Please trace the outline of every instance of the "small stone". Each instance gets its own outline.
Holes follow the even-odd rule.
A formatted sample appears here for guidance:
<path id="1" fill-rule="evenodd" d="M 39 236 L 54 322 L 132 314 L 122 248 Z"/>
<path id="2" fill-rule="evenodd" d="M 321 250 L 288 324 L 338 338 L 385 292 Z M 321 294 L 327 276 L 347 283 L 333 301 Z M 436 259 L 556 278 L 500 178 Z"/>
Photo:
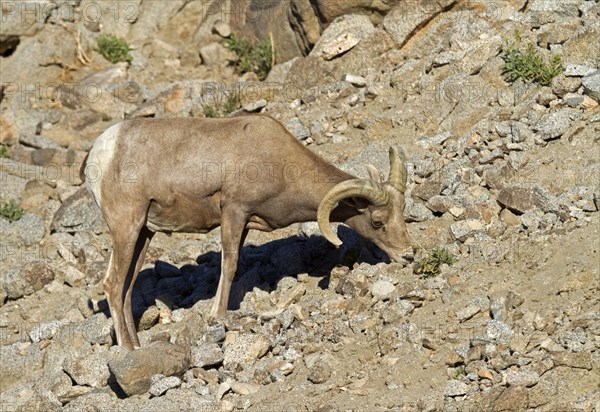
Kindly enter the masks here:
<path id="1" fill-rule="evenodd" d="M 581 82 L 584 88 L 584 93 L 586 94 L 595 100 L 600 103 L 600 70 L 596 70 L 596 71 L 582 78 Z"/>
<path id="2" fill-rule="evenodd" d="M 267 106 L 268 102 L 264 99 L 260 99 L 251 103 L 249 103 L 243 106 L 243 110 L 250 113 L 259 111 L 263 108 Z"/>
<path id="3" fill-rule="evenodd" d="M 63 273 L 64 279 L 67 284 L 72 287 L 77 287 L 81 286 L 84 282 L 86 277 L 84 273 L 83 273 L 70 264 L 66 263 L 63 265 L 61 265 L 60 269 Z"/>
<path id="4" fill-rule="evenodd" d="M 325 60 L 330 60 L 337 56 L 342 54 L 346 52 L 354 47 L 359 43 L 360 39 L 350 32 L 346 32 L 341 34 L 336 38 L 332 41 L 325 45 L 322 50 L 321 55 Z"/>
<path id="5" fill-rule="evenodd" d="M 494 320 L 502 321 L 506 320 L 508 309 L 508 305 L 507 301 L 508 299 L 506 291 L 498 291 L 490 294 L 490 302 L 489 307 L 491 315 Z"/>
<path id="6" fill-rule="evenodd" d="M 371 293 L 374 299 L 379 301 L 380 300 L 388 300 L 392 295 L 396 287 L 390 282 L 386 280 L 378 280 L 371 286 Z"/>
<path id="7" fill-rule="evenodd" d="M 528 369 L 522 369 L 518 371 L 508 370 L 505 377 L 506 381 L 509 386 L 521 386 L 530 387 L 536 385 L 539 381 L 540 377 L 538 373 Z"/>
<path id="8" fill-rule="evenodd" d="M 486 330 L 486 338 L 493 342 L 507 344 L 514 333 L 511 327 L 504 323 L 496 320 L 493 320 L 488 322 Z"/>
<path id="9" fill-rule="evenodd" d="M 353 86 L 358 87 L 364 87 L 367 85 L 367 81 L 364 77 L 350 74 L 345 74 L 341 80 L 346 81 L 352 84 Z"/>
<path id="10" fill-rule="evenodd" d="M 259 358 L 266 354 L 269 348 L 269 342 L 263 335 L 253 334 L 244 334 L 239 336 L 231 343 L 225 345 L 223 364 L 226 368 L 239 364 L 252 364 Z"/>
<path id="11" fill-rule="evenodd" d="M 231 33 L 231 29 L 229 25 L 225 22 L 221 20 L 217 20 L 213 25 L 212 29 L 213 33 L 215 33 L 224 38 L 226 38 L 230 37 Z"/>
<path id="12" fill-rule="evenodd" d="M 547 141 L 559 138 L 567 131 L 570 126 L 572 121 L 580 117 L 579 112 L 574 109 L 564 109 L 544 115 L 540 120 L 535 127 L 539 134 L 542 140 Z"/>
<path id="13" fill-rule="evenodd" d="M 260 386 L 255 384 L 239 382 L 233 382 L 231 385 L 231 390 L 235 393 L 246 396 L 249 395 L 256 393 L 260 388 Z"/>
<path id="14" fill-rule="evenodd" d="M 285 126 L 290 133 L 299 140 L 303 140 L 307 138 L 311 135 L 310 131 L 298 117 L 294 117 L 288 121 Z"/>
<path id="15" fill-rule="evenodd" d="M 65 362 L 64 369 L 75 382 L 79 385 L 85 385 L 98 388 L 107 386 L 110 375 L 109 367 L 107 365 L 107 352 L 102 353 L 95 353 L 76 359 L 70 359 Z"/>
<path id="16" fill-rule="evenodd" d="M 594 109 L 594 108 L 598 107 L 599 103 L 599 102 L 593 99 L 586 95 L 584 96 L 583 97 L 583 102 L 582 102 L 580 107 L 586 110 Z"/>
<path id="17" fill-rule="evenodd" d="M 221 399 L 226 393 L 230 391 L 232 386 L 233 381 L 230 377 L 228 379 L 220 384 L 217 389 L 216 395 L 215 395 L 217 399 Z"/>
<path id="18" fill-rule="evenodd" d="M 592 355 L 588 352 L 578 352 L 556 351 L 551 351 L 550 356 L 556 366 L 565 366 L 573 368 L 592 370 L 593 366 Z"/>
<path id="19" fill-rule="evenodd" d="M 501 221 L 505 223 L 509 226 L 513 226 L 520 225 L 521 223 L 520 218 L 514 214 L 508 209 L 503 209 L 500 213 L 500 217 Z"/>
<path id="20" fill-rule="evenodd" d="M 297 283 L 297 284 L 283 292 L 280 296 L 277 303 L 276 307 L 281 309 L 286 308 L 297 301 L 305 294 L 306 290 L 306 285 L 303 283 Z"/>
<path id="21" fill-rule="evenodd" d="M 166 392 L 170 389 L 176 388 L 180 386 L 182 382 L 180 378 L 176 376 L 170 376 L 166 377 L 160 374 L 155 374 L 151 379 L 152 383 L 149 391 L 151 395 L 156 396 L 160 396 Z"/>
<path id="22" fill-rule="evenodd" d="M 450 397 L 454 397 L 459 396 L 466 395 L 469 389 L 469 386 L 461 381 L 455 379 L 448 381 L 444 393 L 445 396 Z"/>
<path id="23" fill-rule="evenodd" d="M 457 319 L 461 322 L 463 322 L 470 319 L 478 313 L 479 313 L 480 309 L 479 305 L 473 304 L 471 304 L 466 307 L 457 311 L 456 310 L 456 315 Z"/>
<path id="24" fill-rule="evenodd" d="M 224 358 L 223 352 L 220 347 L 216 342 L 211 344 L 201 344 L 200 346 L 196 346 L 192 347 L 191 352 L 191 366 L 196 367 L 208 367 L 217 365 L 223 362 Z"/>
<path id="25" fill-rule="evenodd" d="M 514 212 L 521 214 L 534 209 L 538 207 L 536 200 L 535 194 L 532 189 L 523 187 L 507 187 L 498 192 L 497 199 L 498 203 Z"/>
<path id="26" fill-rule="evenodd" d="M 486 369 L 480 369 L 478 372 L 478 376 L 482 379 L 486 379 L 493 380 L 493 374 L 490 370 Z"/>
<path id="27" fill-rule="evenodd" d="M 221 325 L 216 325 L 214 326 L 209 326 L 204 334 L 202 338 L 203 342 L 210 344 L 212 343 L 216 343 L 224 341 L 226 337 L 226 333 L 225 328 Z"/>
<path id="28" fill-rule="evenodd" d="M 552 90 L 554 94 L 561 98 L 568 93 L 573 93 L 577 91 L 581 85 L 581 80 L 578 78 L 570 77 L 566 77 L 563 75 L 559 75 L 553 79 L 552 84 Z"/>
<path id="29" fill-rule="evenodd" d="M 579 94 L 573 93 L 568 93 L 563 96 L 563 101 L 569 106 L 574 108 L 578 107 L 582 105 L 584 101 L 584 96 Z"/>
<path id="30" fill-rule="evenodd" d="M 67 324 L 68 322 L 61 320 L 55 320 L 53 321 L 47 322 L 39 324 L 33 327 L 29 333 L 30 338 L 33 343 L 38 343 L 43 340 L 51 339 L 57 334 L 61 327 Z"/>
<path id="31" fill-rule="evenodd" d="M 157 374 L 161 374 L 165 376 L 177 376 L 183 374 L 189 367 L 189 352 L 183 347 L 165 342 L 156 342 L 152 344 L 126 353 L 122 358 L 118 357 L 109 361 L 109 367 L 122 389 L 129 395 L 140 394 L 149 390 L 151 385 L 151 377 Z"/>
<path id="32" fill-rule="evenodd" d="M 596 69 L 594 68 L 592 63 L 587 64 L 568 63 L 564 65 L 564 75 L 567 76 L 584 77 L 592 74 Z"/>
<path id="33" fill-rule="evenodd" d="M 326 382 L 329 378 L 331 374 L 331 368 L 327 362 L 319 362 L 312 367 L 309 372 L 308 376 L 308 380 L 315 384 L 320 384 Z"/>
<path id="34" fill-rule="evenodd" d="M 478 220 L 471 219 L 454 223 L 450 226 L 450 230 L 452 234 L 455 239 L 460 241 L 464 241 L 468 238 L 479 232 L 483 232 L 484 226 L 482 222 Z"/>
<path id="35" fill-rule="evenodd" d="M 138 330 L 142 331 L 143 330 L 147 330 L 156 325 L 159 319 L 160 311 L 155 305 L 152 305 L 147 308 L 142 315 L 139 321 Z"/>

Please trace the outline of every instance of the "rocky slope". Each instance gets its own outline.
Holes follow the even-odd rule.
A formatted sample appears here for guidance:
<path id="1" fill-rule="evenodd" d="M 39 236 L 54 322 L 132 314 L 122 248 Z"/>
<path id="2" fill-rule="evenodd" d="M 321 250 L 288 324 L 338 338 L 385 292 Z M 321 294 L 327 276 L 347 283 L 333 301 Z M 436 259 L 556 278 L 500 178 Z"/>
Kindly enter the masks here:
<path id="1" fill-rule="evenodd" d="M 266 6 L 251 1 L 235 13 L 216 13 L 233 7 L 230 1 L 129 2 L 113 5 L 85 1 L 40 1 L 32 19 L 23 19 L 22 3 L 3 3 L 1 35 L 0 141 L 7 145 L 7 158 L 0 160 L 0 200 L 16 200 L 26 213 L 16 221 L 0 218 L 0 408 L 4 410 L 218 410 L 591 411 L 600 409 L 599 215 L 600 197 L 600 4 L 591 0 L 513 0 L 494 3 L 466 1 L 329 2 L 289 0 Z M 204 116 L 206 106 L 218 106 L 233 96 L 242 108 L 235 113 L 261 112 L 275 117 L 312 150 L 358 176 L 366 178 L 365 164 L 372 163 L 386 174 L 388 146 L 403 146 L 409 158 L 409 187 L 405 215 L 420 261 L 436 247 L 445 247 L 457 261 L 433 277 L 418 273 L 417 265 L 388 264 L 382 252 L 343 226 L 337 230 L 345 244 L 337 251 L 324 240 L 313 222 L 270 233 L 251 233 L 244 248 L 227 321 L 221 326 L 207 327 L 206 316 L 218 283 L 220 255 L 219 230 L 205 235 L 156 235 L 135 288 L 133 307 L 143 348 L 130 353 L 114 345 L 114 330 L 101 286 L 112 242 L 101 217 L 79 179 L 79 166 L 97 135 L 110 125 L 129 117 Z M 561 73 L 547 86 L 521 81 L 507 83 L 502 74 L 502 49 L 516 30 L 545 57 L 561 54 Z M 264 36 L 262 20 L 269 22 L 279 62 L 263 83 L 251 73 L 239 76 L 233 65 L 236 58 L 223 44 L 230 31 Z M 94 49 L 97 36 L 106 32 L 124 36 L 133 47 L 131 63 L 110 64 Z M 102 4 L 98 18 L 89 14 Z"/>

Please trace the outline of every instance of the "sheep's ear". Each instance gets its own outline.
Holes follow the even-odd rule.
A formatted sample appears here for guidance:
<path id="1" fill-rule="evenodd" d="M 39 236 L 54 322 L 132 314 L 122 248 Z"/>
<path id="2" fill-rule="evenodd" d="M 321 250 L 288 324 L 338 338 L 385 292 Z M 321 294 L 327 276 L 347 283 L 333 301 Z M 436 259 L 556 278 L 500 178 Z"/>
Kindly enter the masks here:
<path id="1" fill-rule="evenodd" d="M 370 163 L 367 167 L 367 170 L 371 180 L 375 181 L 378 183 L 382 183 L 381 175 L 379 171 L 371 164 Z"/>

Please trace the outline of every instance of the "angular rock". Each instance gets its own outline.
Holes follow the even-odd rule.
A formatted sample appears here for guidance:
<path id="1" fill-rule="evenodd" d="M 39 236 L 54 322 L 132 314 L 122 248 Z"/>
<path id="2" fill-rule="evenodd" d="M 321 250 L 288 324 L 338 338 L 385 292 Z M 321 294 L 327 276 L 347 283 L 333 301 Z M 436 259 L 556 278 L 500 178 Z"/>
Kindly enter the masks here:
<path id="1" fill-rule="evenodd" d="M 506 381 L 509 386 L 521 386 L 530 387 L 536 385 L 539 381 L 540 377 L 538 373 L 528 369 L 522 369 L 518 371 L 508 370 L 505 377 Z"/>
<path id="2" fill-rule="evenodd" d="M 20 268 L 11 269 L 0 275 L 0 283 L 6 294 L 9 299 L 17 299 L 24 296 L 29 295 L 41 289 L 54 280 L 55 273 L 49 265 L 44 261 L 34 261 L 25 264 Z"/>
<path id="3" fill-rule="evenodd" d="M 582 78 L 581 82 L 584 88 L 584 93 L 585 93 L 595 100 L 600 103 L 600 70 L 596 70 L 596 71 Z"/>
<path id="4" fill-rule="evenodd" d="M 448 397 L 453 397 L 465 395 L 469 391 L 469 386 L 463 382 L 458 380 L 449 380 L 444 391 L 444 395 Z"/>
<path id="5" fill-rule="evenodd" d="M 191 367 L 204 367 L 217 365 L 223 362 L 224 358 L 223 352 L 220 347 L 216 342 L 211 344 L 201 344 L 201 346 L 196 346 L 192 347 L 191 352 Z"/>
<path id="6" fill-rule="evenodd" d="M 249 395 L 256 393 L 261 387 L 258 385 L 249 383 L 237 382 L 232 382 L 231 385 L 231 390 L 235 393 L 246 396 Z"/>
<path id="7" fill-rule="evenodd" d="M 374 299 L 379 300 L 389 300 L 395 290 L 394 284 L 389 281 L 380 279 L 373 283 L 371 287 L 371 293 Z"/>
<path id="8" fill-rule="evenodd" d="M 320 384 L 326 382 L 330 378 L 331 374 L 331 366 L 326 362 L 319 363 L 310 368 L 308 375 L 308 380 L 315 384 Z"/>
<path id="9" fill-rule="evenodd" d="M 590 370 L 593 368 L 592 355 L 588 352 L 577 352 L 558 351 L 554 352 L 550 352 L 550 356 L 556 366 L 565 366 L 575 368 Z"/>
<path id="10" fill-rule="evenodd" d="M 327 60 L 329 60 L 349 50 L 368 37 L 375 32 L 375 28 L 368 17 L 360 15 L 347 15 L 337 19 L 328 26 L 323 32 L 319 40 L 308 56 L 320 56 Z"/>
<path id="11" fill-rule="evenodd" d="M 213 25 L 212 30 L 215 33 L 224 38 L 228 38 L 231 34 L 231 27 L 225 22 L 221 20 L 217 20 Z"/>
<path id="12" fill-rule="evenodd" d="M 117 357 L 109 361 L 109 367 L 115 376 L 118 383 L 125 392 L 129 395 L 140 394 L 146 392 L 150 389 L 152 376 L 159 374 L 166 376 L 180 376 L 189 368 L 190 360 L 189 350 L 181 346 L 165 342 L 156 342 L 148 346 L 129 352 L 122 357 Z"/>
<path id="13" fill-rule="evenodd" d="M 94 202 L 90 194 L 84 186 L 62 204 L 55 214 L 51 226 L 51 230 L 55 232 L 66 232 L 70 233 L 91 231 L 97 234 L 104 232 L 105 228 L 102 216 L 100 210 Z"/>
<path id="14" fill-rule="evenodd" d="M 234 61 L 238 58 L 235 53 L 229 50 L 222 45 L 218 43 L 212 43 L 205 46 L 200 49 L 200 55 L 202 59 L 203 64 L 208 67 L 217 67 L 221 65 L 225 65 L 227 62 Z"/>
<path id="15" fill-rule="evenodd" d="M 350 74 L 345 74 L 342 78 L 343 81 L 346 81 L 352 84 L 353 86 L 358 87 L 364 87 L 367 85 L 367 81 L 364 77 Z"/>
<path id="16" fill-rule="evenodd" d="M 578 90 L 581 85 L 581 79 L 572 77 L 567 77 L 563 75 L 559 75 L 553 79 L 552 84 L 552 92 L 557 96 L 561 98 L 570 93 L 574 93 Z"/>
<path id="17" fill-rule="evenodd" d="M 477 233 L 482 233 L 484 230 L 484 226 L 482 222 L 478 220 L 468 220 L 460 221 L 455 223 L 450 226 L 450 230 L 453 236 L 456 240 L 463 241 L 468 240 L 466 239 L 473 236 Z"/>
<path id="18" fill-rule="evenodd" d="M 107 386 L 110 373 L 107 363 L 108 357 L 106 352 L 98 352 L 77 359 L 69 358 L 67 360 L 63 366 L 64 371 L 79 385 L 84 385 L 98 388 Z"/>
<path id="19" fill-rule="evenodd" d="M 151 381 L 152 382 L 149 391 L 151 395 L 155 396 L 159 396 L 165 393 L 170 389 L 176 388 L 180 386 L 182 382 L 180 378 L 176 376 L 165 376 L 161 374 L 159 374 L 152 376 Z"/>
<path id="20" fill-rule="evenodd" d="M 253 334 L 243 334 L 238 337 L 231 343 L 225 346 L 223 365 L 228 368 L 234 365 L 245 364 L 252 364 L 259 358 L 266 354 L 269 348 L 269 342 L 263 335 Z"/>
<path id="21" fill-rule="evenodd" d="M 388 13 L 383 20 L 383 27 L 391 36 L 398 46 L 402 47 L 410 38 L 417 28 L 423 26 L 444 9 L 456 1 L 452 0 L 446 0 L 431 2 L 424 0 L 420 0 L 415 2 L 402 2 Z"/>
<path id="22" fill-rule="evenodd" d="M 407 223 L 414 222 L 420 222 L 429 220 L 433 218 L 433 214 L 424 204 L 417 202 L 413 201 L 413 199 L 409 197 L 405 197 L 405 201 L 404 218 Z"/>
<path id="23" fill-rule="evenodd" d="M 522 214 L 528 211 L 538 208 L 537 197 L 536 199 L 535 193 L 531 188 L 519 187 L 507 187 L 498 192 L 497 199 L 498 203 L 515 213 Z"/>
<path id="24" fill-rule="evenodd" d="M 311 136 L 311 132 L 298 117 L 294 117 L 288 121 L 285 125 L 288 130 L 295 137 L 299 140 L 303 140 Z"/>
<path id="25" fill-rule="evenodd" d="M 547 141 L 559 138 L 567 131 L 570 126 L 572 121 L 580 117 L 579 112 L 573 109 L 567 108 L 569 109 L 564 109 L 544 115 L 540 120 L 535 127 L 539 134 L 542 140 Z"/>

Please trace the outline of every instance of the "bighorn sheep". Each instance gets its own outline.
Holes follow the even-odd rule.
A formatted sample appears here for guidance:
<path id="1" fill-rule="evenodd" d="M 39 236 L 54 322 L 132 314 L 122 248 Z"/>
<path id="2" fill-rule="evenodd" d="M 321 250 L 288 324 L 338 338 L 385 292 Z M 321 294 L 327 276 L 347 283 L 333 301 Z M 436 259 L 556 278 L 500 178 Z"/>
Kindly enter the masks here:
<path id="1" fill-rule="evenodd" d="M 104 286 L 119 345 L 131 348 L 140 346 L 131 308 L 132 290 L 149 244 L 156 231 L 205 233 L 221 225 L 222 254 L 220 282 L 208 320 L 215 320 L 226 315 L 231 284 L 236 271 L 239 253 L 249 229 L 271 231 L 294 223 L 317 220 L 323 236 L 338 247 L 342 243 L 330 226 L 330 221 L 343 222 L 384 250 L 392 260 L 398 261 L 411 254 L 407 229 L 403 218 L 406 169 L 403 152 L 390 148 L 391 171 L 387 182 L 382 182 L 379 173 L 373 166 L 369 166 L 370 179 L 359 179 L 333 166 L 303 146 L 277 121 L 267 116 L 246 116 L 220 119 L 173 118 L 169 119 L 138 119 L 126 120 L 111 127 L 98 137 L 82 169 L 86 176 L 86 186 L 99 206 L 113 238 L 113 248 Z"/>

